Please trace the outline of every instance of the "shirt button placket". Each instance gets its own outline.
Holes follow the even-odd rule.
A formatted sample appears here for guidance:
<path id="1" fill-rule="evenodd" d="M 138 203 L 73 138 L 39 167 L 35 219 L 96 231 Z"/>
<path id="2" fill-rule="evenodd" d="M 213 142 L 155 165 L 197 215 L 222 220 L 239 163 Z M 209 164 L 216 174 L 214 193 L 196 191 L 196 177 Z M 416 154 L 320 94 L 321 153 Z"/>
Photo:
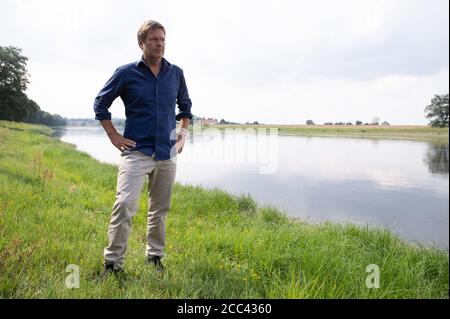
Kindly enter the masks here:
<path id="1" fill-rule="evenodd" d="M 158 132 L 159 132 L 158 126 L 159 120 L 158 110 L 159 106 L 158 97 L 159 96 L 158 91 L 158 80 L 156 77 L 155 82 L 155 117 L 156 115 L 155 124 L 155 153 L 157 152 L 158 148 L 159 140 L 159 136 Z"/>

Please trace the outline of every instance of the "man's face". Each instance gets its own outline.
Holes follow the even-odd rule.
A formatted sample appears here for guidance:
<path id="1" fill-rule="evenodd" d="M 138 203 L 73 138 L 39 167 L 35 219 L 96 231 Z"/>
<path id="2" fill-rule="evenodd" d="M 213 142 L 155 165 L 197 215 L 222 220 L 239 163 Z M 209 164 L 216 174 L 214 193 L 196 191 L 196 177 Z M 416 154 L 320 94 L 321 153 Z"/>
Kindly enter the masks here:
<path id="1" fill-rule="evenodd" d="M 148 31 L 146 38 L 140 45 L 140 47 L 143 51 L 144 58 L 149 60 L 160 59 L 163 57 L 165 48 L 165 34 L 163 30 L 158 28 L 158 29 Z"/>

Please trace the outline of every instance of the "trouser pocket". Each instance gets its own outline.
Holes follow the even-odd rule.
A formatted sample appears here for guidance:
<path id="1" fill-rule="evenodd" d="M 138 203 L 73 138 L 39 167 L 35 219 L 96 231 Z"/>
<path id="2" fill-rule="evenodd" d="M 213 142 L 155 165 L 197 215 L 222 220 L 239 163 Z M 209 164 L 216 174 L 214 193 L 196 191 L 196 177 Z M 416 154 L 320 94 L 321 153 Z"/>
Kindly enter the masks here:
<path id="1" fill-rule="evenodd" d="M 137 151 L 135 150 L 124 150 L 126 151 L 121 152 L 121 156 L 125 156 L 133 153 Z"/>

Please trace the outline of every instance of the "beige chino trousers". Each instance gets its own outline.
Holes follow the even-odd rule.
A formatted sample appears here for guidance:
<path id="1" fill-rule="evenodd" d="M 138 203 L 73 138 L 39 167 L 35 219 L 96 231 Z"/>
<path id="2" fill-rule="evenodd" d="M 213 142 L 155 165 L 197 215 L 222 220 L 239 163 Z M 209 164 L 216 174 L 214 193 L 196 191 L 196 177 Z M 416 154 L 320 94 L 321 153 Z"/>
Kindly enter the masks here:
<path id="1" fill-rule="evenodd" d="M 170 208 L 172 188 L 175 180 L 176 170 L 176 159 L 172 159 L 159 161 L 138 151 L 124 151 L 122 155 L 119 167 L 117 186 L 116 200 L 113 207 L 111 218 L 108 230 L 109 244 L 104 250 L 104 258 L 105 264 L 114 264 L 114 268 L 123 268 L 123 264 L 127 248 L 128 238 L 131 232 L 132 226 L 132 218 L 137 212 L 141 191 L 147 175 L 148 178 L 148 205 L 147 228 L 147 237 L 146 254 L 149 256 L 158 256 L 163 257 L 163 251 L 165 246 L 166 232 L 165 218 Z"/>

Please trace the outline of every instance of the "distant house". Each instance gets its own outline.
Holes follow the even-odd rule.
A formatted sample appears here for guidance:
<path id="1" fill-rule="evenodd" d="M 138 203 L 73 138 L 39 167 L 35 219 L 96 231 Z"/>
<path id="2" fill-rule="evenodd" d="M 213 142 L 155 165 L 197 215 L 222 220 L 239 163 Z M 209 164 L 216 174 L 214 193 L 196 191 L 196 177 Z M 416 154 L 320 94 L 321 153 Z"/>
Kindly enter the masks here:
<path id="1" fill-rule="evenodd" d="M 201 120 L 201 124 L 204 125 L 216 125 L 218 124 L 218 120 L 217 119 L 209 118 L 204 118 L 204 116 Z"/>

